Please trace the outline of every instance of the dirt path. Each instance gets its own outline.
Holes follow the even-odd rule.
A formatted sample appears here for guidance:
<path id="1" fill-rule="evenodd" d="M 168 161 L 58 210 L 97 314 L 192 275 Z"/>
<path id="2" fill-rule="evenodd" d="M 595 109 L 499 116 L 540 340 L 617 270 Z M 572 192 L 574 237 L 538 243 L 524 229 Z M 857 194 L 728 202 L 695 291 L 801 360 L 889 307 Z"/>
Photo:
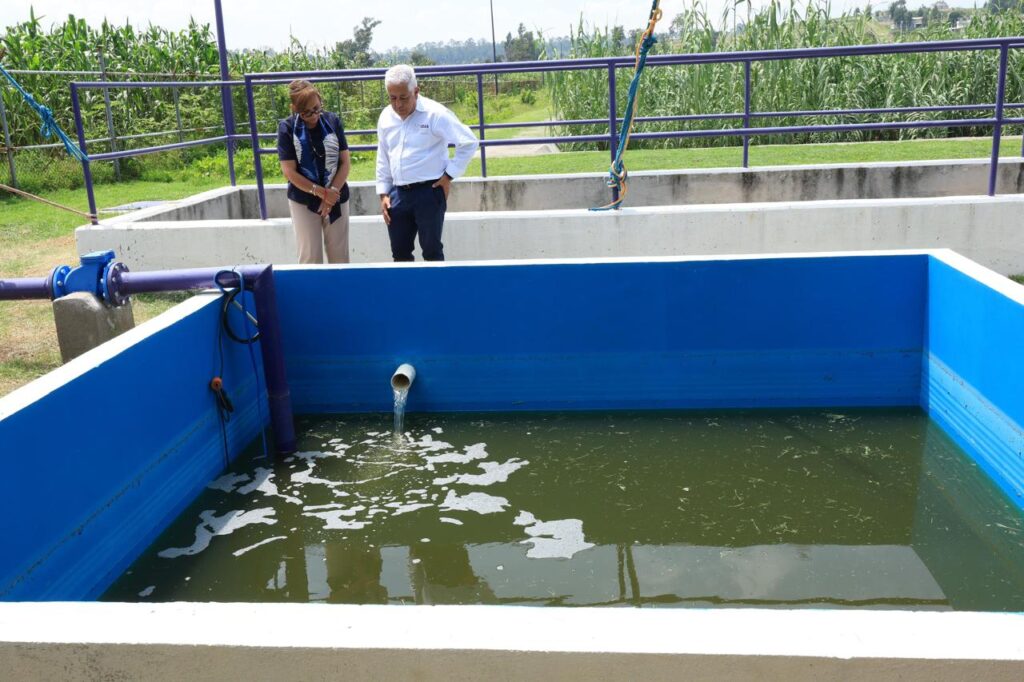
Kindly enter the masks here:
<path id="1" fill-rule="evenodd" d="M 538 144 L 507 145 L 487 147 L 487 158 L 515 157 L 554 154 L 559 152 L 557 145 L 550 143 Z M 546 137 L 551 136 L 550 128 L 527 128 L 518 133 L 513 137 L 520 138 Z"/>

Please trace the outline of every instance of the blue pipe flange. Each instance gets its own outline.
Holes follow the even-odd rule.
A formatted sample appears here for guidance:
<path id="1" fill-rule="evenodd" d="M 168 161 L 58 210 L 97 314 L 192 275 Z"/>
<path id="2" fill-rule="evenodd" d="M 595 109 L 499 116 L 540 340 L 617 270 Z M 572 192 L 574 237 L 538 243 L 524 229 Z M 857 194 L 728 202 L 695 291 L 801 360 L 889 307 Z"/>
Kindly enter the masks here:
<path id="1" fill-rule="evenodd" d="M 53 269 L 46 279 L 46 288 L 50 293 L 51 301 L 64 296 L 68 293 L 65 286 L 67 276 L 71 270 L 70 266 L 66 265 L 60 265 Z"/>
<path id="2" fill-rule="evenodd" d="M 130 297 L 121 293 L 122 281 L 122 274 L 130 270 L 123 262 L 115 261 L 107 264 L 104 269 L 103 276 L 101 279 L 101 289 L 104 300 L 109 304 L 115 306 L 121 306 L 128 302 Z"/>

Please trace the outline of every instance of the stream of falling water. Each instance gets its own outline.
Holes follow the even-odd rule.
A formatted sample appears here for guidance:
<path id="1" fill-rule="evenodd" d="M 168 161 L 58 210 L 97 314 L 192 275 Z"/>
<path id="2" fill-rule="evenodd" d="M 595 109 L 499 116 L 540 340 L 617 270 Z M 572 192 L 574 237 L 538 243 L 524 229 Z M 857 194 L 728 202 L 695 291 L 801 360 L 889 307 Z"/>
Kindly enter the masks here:
<path id="1" fill-rule="evenodd" d="M 404 431 L 404 420 L 405 408 L 408 396 L 408 387 L 403 388 L 397 388 L 393 389 L 394 401 L 394 422 L 393 431 L 395 438 L 400 438 Z"/>

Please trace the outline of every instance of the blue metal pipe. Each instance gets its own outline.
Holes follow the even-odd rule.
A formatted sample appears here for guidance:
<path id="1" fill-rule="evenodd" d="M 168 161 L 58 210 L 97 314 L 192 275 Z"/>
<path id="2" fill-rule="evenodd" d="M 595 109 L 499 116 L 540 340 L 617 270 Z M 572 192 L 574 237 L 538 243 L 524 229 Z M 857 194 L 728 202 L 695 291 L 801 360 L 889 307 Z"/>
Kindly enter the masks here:
<path id="1" fill-rule="evenodd" d="M 1005 86 L 1008 58 L 1008 47 L 1004 44 L 1000 50 L 998 79 L 997 80 L 996 105 L 989 176 L 988 195 L 993 197 L 996 192 L 999 154 L 1003 120 L 1003 102 L 1005 94 Z"/>
<path id="2" fill-rule="evenodd" d="M 750 124 L 752 91 L 751 90 L 751 63 L 749 60 L 744 62 L 744 103 L 743 128 L 749 128 Z M 743 168 L 749 168 L 749 146 L 750 136 L 746 134 L 743 138 Z"/>
<path id="3" fill-rule="evenodd" d="M 229 86 L 223 85 L 221 91 L 222 109 L 225 133 L 228 137 L 227 146 L 229 174 L 231 186 L 236 186 L 236 178 L 234 164 L 234 143 L 231 137 L 235 134 L 233 108 L 231 91 Z M 229 80 L 225 34 L 221 0 L 215 0 L 215 19 L 217 31 L 220 75 L 223 81 Z"/>
<path id="4" fill-rule="evenodd" d="M 256 183 L 260 218 L 265 221 L 268 216 L 263 177 L 262 162 L 258 131 L 258 125 L 254 122 L 250 127 L 250 138 L 253 152 Z M 248 74 L 245 81 L 248 115 L 251 122 L 259 121 L 256 117 L 253 84 Z"/>
<path id="5" fill-rule="evenodd" d="M 82 81 L 75 81 L 71 84 L 80 89 L 117 88 L 131 89 L 136 88 L 181 88 L 220 86 L 239 87 L 243 85 L 242 81 L 233 80 L 210 80 L 208 81 Z"/>
<path id="6" fill-rule="evenodd" d="M 484 103 L 483 98 L 484 94 L 483 89 L 483 74 L 477 74 L 477 101 L 478 105 L 479 137 L 482 142 L 485 138 L 485 122 Z M 480 146 L 481 170 L 482 177 L 487 177 L 486 160 L 486 147 Z"/>
<path id="7" fill-rule="evenodd" d="M 788 59 L 890 54 L 994 49 L 1004 47 L 1024 47 L 1024 37 L 1009 37 L 923 42 L 789 49 L 673 55 L 650 55 L 646 64 L 653 65 L 718 63 L 726 62 L 765 61 Z M 417 68 L 417 76 L 423 76 L 503 72 L 552 70 L 566 67 L 575 69 L 608 67 L 632 67 L 635 57 L 612 57 L 564 60 L 508 62 L 483 65 L 437 65 Z M 275 80 L 287 82 L 296 78 L 329 78 L 337 76 L 383 76 L 386 68 L 339 70 L 312 72 L 266 72 L 249 75 L 254 81 Z"/>
<path id="8" fill-rule="evenodd" d="M 271 425 L 273 429 L 275 446 L 279 454 L 288 454 L 296 450 L 296 440 L 290 394 L 285 365 L 280 320 L 278 313 L 272 265 L 237 266 L 231 274 L 223 278 L 221 284 L 230 287 L 239 287 L 241 273 L 246 286 L 253 294 L 260 333 L 260 348 L 263 361 Z M 117 267 L 108 282 L 107 296 L 109 301 L 124 301 L 132 294 L 209 289 L 216 286 L 215 277 L 226 268 L 211 268 L 133 272 Z M 52 276 L 45 278 L 0 279 L 0 300 L 53 299 Z M 66 271 L 66 268 L 58 268 L 54 272 Z"/>
<path id="9" fill-rule="evenodd" d="M 70 87 L 76 131 L 80 148 L 83 156 L 82 161 L 83 177 L 87 192 L 89 211 L 93 216 L 89 221 L 94 225 L 98 224 L 97 216 L 98 214 L 94 191 L 89 158 L 87 151 L 86 139 L 78 92 L 75 83 L 71 83 Z"/>
<path id="10" fill-rule="evenodd" d="M 0 279 L 0 300 L 19 300 L 42 299 L 50 299 L 51 295 L 48 278 L 21 278 L 17 279 Z"/>
<path id="11" fill-rule="evenodd" d="M 200 146 L 210 144 L 227 141 L 229 136 L 218 136 L 214 137 L 142 148 L 120 150 L 116 152 L 110 152 L 90 155 L 90 161 L 98 161 L 144 155 L 149 153 Z"/>

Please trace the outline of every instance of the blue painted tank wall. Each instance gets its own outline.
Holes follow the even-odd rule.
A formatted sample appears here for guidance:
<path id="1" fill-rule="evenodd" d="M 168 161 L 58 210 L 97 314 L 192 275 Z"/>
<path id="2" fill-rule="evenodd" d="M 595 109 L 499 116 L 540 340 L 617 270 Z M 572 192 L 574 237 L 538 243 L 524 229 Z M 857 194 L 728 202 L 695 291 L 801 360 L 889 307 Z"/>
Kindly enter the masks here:
<path id="1" fill-rule="evenodd" d="M 861 405 L 917 405 L 919 398 L 927 256 L 906 256 L 552 264 L 282 271 L 278 273 L 288 370 L 296 411 L 310 413 L 388 411 L 393 401 L 387 379 L 400 362 L 414 363 L 419 373 L 410 395 L 410 411 L 532 410 Z"/>
<path id="2" fill-rule="evenodd" d="M 223 467 L 222 432 L 207 384 L 219 367 L 216 344 L 219 304 L 211 298 L 210 303 L 194 314 L 146 338 L 0 422 L 0 453 L 3 463 L 5 495 L 0 495 L 3 550 L 0 554 L 0 600 L 90 599 L 98 596 Z M 248 354 L 240 344 L 225 343 L 225 377 L 239 410 L 229 424 L 229 447 L 236 451 L 256 435 L 255 384 Z M 86 355 L 75 362 L 90 361 Z"/>
<path id="3" fill-rule="evenodd" d="M 929 413 L 986 471 L 1020 506 L 1024 507 L 1024 373 L 1024 306 L 938 259 L 931 259 L 929 266 L 927 345 L 928 352 L 924 358 L 921 403 Z"/>

